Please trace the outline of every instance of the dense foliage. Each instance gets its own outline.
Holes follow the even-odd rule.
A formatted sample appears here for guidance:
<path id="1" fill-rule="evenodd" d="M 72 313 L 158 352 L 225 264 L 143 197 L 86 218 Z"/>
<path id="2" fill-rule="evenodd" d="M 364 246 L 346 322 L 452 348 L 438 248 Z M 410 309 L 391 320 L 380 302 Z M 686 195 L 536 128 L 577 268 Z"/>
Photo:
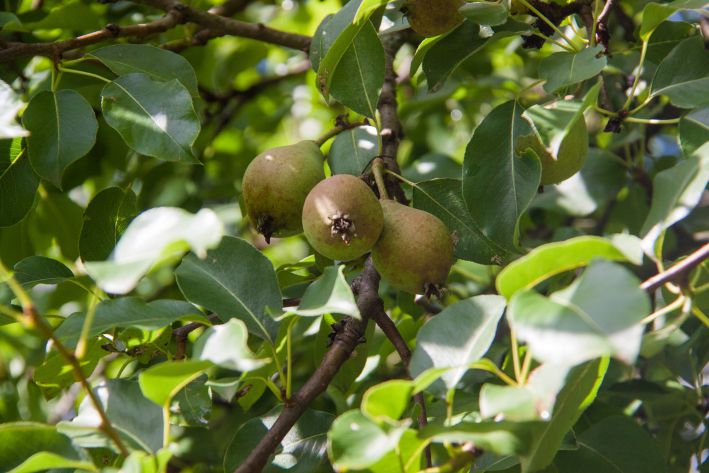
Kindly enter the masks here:
<path id="1" fill-rule="evenodd" d="M 709 233 L 706 188 L 709 177 L 709 10 L 701 0 L 450 1 L 324 0 L 150 0 L 116 1 L 3 0 L 0 15 L 0 471 L 179 472 L 448 472 L 645 473 L 706 472 L 709 339 Z M 419 209 L 414 213 L 370 200 L 365 213 L 378 219 L 373 257 L 353 243 L 344 264 L 314 252 L 300 231 L 300 204 L 288 200 L 324 179 L 318 162 L 294 180 L 255 171 L 252 185 L 271 183 L 286 211 L 282 226 L 244 209 L 244 172 L 255 155 L 314 139 L 325 155 L 325 175 L 357 175 L 376 193 Z M 457 257 L 443 289 L 427 273 L 447 271 L 448 228 Z M 403 214 L 409 232 L 386 233 L 394 211 Z M 346 254 L 314 240 L 322 229 L 313 224 L 305 233 L 323 253 Z M 343 242 L 372 230 L 352 227 L 343 213 Z M 311 142 L 306 160 L 320 154 Z"/>

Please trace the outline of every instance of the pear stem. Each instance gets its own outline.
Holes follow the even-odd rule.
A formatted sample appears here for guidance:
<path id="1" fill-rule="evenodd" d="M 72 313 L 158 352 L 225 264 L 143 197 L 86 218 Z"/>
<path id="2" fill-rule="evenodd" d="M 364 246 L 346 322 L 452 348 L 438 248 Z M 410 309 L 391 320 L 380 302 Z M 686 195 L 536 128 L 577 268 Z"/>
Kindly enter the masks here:
<path id="1" fill-rule="evenodd" d="M 384 180 L 385 167 L 382 158 L 375 158 L 372 163 L 372 170 L 379 193 L 381 199 L 390 199 L 386 187 Z"/>

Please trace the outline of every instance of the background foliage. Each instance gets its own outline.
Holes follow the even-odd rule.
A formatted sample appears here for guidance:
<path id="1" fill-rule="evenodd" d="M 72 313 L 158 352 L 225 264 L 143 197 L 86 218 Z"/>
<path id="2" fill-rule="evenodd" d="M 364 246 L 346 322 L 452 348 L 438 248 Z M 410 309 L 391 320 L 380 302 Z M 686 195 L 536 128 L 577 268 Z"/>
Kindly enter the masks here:
<path id="1" fill-rule="evenodd" d="M 467 20 L 446 35 L 424 39 L 411 31 L 397 1 L 363 0 L 190 1 L 150 0 L 109 2 L 4 0 L 0 18 L 0 381 L 0 471 L 211 472 L 318 471 L 643 472 L 707 471 L 706 433 L 709 290 L 706 189 L 709 170 L 709 23 L 704 1 L 477 2 L 461 8 Z M 442 219 L 456 239 L 456 260 L 443 297 L 432 301 L 391 289 L 364 260 L 338 265 L 312 252 L 301 235 L 266 243 L 242 216 L 239 201 L 241 179 L 250 159 L 266 149 L 320 136 L 340 131 L 324 148 L 331 174 L 368 174 L 370 160 L 381 154 L 404 181 L 387 176 L 396 195 Z M 573 160 L 568 176 L 556 161 Z"/>

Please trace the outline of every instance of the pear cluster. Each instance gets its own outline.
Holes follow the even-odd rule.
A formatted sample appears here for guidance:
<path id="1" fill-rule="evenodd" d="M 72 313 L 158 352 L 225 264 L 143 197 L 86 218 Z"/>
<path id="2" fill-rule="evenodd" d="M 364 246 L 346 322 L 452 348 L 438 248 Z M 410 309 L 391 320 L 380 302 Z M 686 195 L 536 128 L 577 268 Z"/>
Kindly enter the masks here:
<path id="1" fill-rule="evenodd" d="M 314 141 L 303 141 L 293 145 L 273 148 L 260 154 L 249 164 L 243 179 L 243 199 L 246 212 L 253 225 L 269 241 L 272 236 L 281 237 L 303 233 L 314 250 L 328 258 L 340 261 L 351 261 L 371 252 L 374 265 L 383 278 L 397 289 L 414 294 L 437 295 L 444 284 L 454 260 L 452 239 L 445 224 L 432 214 L 387 199 L 379 200 L 370 187 L 358 177 L 344 174 L 324 177 L 324 156 Z"/>

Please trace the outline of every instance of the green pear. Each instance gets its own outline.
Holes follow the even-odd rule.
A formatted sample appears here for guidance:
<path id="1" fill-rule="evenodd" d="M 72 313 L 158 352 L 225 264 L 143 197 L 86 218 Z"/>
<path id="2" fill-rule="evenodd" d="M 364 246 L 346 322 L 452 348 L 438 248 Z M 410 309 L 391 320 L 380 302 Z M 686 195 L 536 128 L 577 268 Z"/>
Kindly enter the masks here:
<path id="1" fill-rule="evenodd" d="M 450 31 L 463 22 L 464 18 L 457 10 L 466 2 L 463 0 L 409 0 L 404 5 L 408 20 L 411 27 L 414 31 L 423 36 L 436 36 Z"/>
<path id="2" fill-rule="evenodd" d="M 325 178 L 324 169 L 324 157 L 318 145 L 314 141 L 305 140 L 292 145 L 272 148 L 260 154 L 253 159 L 245 171 L 242 184 L 245 209 L 251 221 L 269 243 L 271 236 L 283 237 L 302 233 L 301 214 L 305 199 L 313 187 Z"/>
<path id="3" fill-rule="evenodd" d="M 414 294 L 438 295 L 446 280 L 454 260 L 454 244 L 447 227 L 442 221 L 430 213 L 409 207 L 390 200 L 381 200 L 384 217 L 384 229 L 380 238 L 372 250 L 373 264 L 384 280 L 397 289 Z"/>
<path id="4" fill-rule="evenodd" d="M 347 261 L 355 259 L 370 251 L 382 232 L 383 224 L 383 216 L 382 209 L 373 191 L 358 177 L 343 174 L 333 176 L 318 183 L 310 192 L 305 201 L 302 214 L 302 224 L 307 240 L 316 251 L 332 260 Z"/>

